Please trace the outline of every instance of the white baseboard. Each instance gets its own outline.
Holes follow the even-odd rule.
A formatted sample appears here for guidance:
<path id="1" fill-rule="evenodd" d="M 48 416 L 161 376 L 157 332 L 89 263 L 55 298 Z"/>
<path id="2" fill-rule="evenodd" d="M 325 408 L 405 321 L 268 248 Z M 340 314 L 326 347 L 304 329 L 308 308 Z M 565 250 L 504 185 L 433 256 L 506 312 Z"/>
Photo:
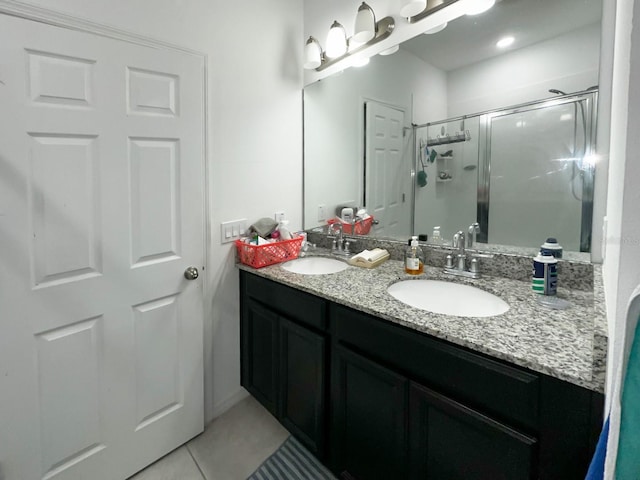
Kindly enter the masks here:
<path id="1" fill-rule="evenodd" d="M 224 400 L 216 404 L 214 404 L 212 418 L 208 420 L 208 422 L 218 417 L 245 398 L 249 396 L 249 392 L 242 387 L 240 387 L 237 391 L 228 397 Z"/>

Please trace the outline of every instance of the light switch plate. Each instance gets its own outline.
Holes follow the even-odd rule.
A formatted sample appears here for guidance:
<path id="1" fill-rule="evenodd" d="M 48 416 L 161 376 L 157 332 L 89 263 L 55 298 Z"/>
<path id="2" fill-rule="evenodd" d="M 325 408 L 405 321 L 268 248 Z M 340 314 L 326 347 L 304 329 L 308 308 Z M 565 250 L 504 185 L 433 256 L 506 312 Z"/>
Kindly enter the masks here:
<path id="1" fill-rule="evenodd" d="M 286 219 L 286 216 L 284 211 L 276 211 L 274 215 L 274 220 L 278 223 Z"/>
<path id="2" fill-rule="evenodd" d="M 326 220 L 326 206 L 323 204 L 319 205 L 318 206 L 317 217 L 317 221 L 320 222 L 322 222 Z"/>
<path id="3" fill-rule="evenodd" d="M 221 243 L 228 243 L 236 240 L 240 238 L 245 232 L 247 228 L 247 219 L 239 219 L 221 223 Z"/>

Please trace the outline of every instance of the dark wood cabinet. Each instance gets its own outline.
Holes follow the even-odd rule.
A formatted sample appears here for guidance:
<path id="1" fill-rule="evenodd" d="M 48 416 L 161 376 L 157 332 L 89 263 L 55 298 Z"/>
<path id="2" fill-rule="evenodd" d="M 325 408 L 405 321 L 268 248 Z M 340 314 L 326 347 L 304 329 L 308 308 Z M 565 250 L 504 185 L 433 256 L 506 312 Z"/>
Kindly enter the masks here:
<path id="1" fill-rule="evenodd" d="M 244 300 L 243 316 L 241 324 L 242 360 L 241 370 L 242 374 L 242 385 L 274 415 L 277 415 L 278 395 L 278 371 L 280 358 L 278 345 L 279 329 L 279 318 L 277 314 L 248 298 Z"/>
<path id="2" fill-rule="evenodd" d="M 292 433 L 311 451 L 319 457 L 324 457 L 325 419 L 325 406 L 326 390 L 325 386 L 326 340 L 323 336 L 284 318 L 280 318 L 280 349 L 279 392 L 281 393 L 279 414 L 282 424 Z"/>
<path id="3" fill-rule="evenodd" d="M 537 440 L 519 432 L 443 395 L 422 386 L 412 383 L 410 387 L 409 428 L 410 446 L 409 450 L 410 480 L 535 480 L 535 459 Z"/>
<path id="4" fill-rule="evenodd" d="M 331 407 L 333 412 L 332 425 L 332 468 L 341 478 L 362 480 L 371 479 L 401 479 L 406 477 L 408 382 L 406 378 L 342 347 L 338 346 L 333 351 L 332 366 Z"/>
<path id="5" fill-rule="evenodd" d="M 241 341 L 242 383 L 279 421 L 340 478 L 347 480 L 544 480 L 583 480 L 600 431 L 604 399 L 599 393 L 497 359 L 246 272 L 241 272 Z"/>
<path id="6" fill-rule="evenodd" d="M 327 361 L 327 344 L 326 335 L 307 325 L 324 326 L 324 302 L 318 310 L 319 299 L 294 292 L 291 296 L 286 288 L 267 281 L 242 274 L 241 279 L 241 384 L 261 403 L 310 451 L 322 460 L 325 456 L 326 435 Z M 292 300 L 289 304 L 270 304 L 261 302 L 278 296 Z M 307 297 L 311 302 L 305 305 Z"/>

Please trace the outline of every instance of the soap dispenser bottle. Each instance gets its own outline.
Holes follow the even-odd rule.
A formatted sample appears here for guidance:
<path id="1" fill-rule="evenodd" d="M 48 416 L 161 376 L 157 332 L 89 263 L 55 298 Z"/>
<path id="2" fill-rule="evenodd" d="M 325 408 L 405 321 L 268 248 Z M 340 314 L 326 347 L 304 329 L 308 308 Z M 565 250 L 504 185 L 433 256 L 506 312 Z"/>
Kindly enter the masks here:
<path id="1" fill-rule="evenodd" d="M 421 275 L 424 271 L 424 267 L 425 257 L 423 252 L 419 245 L 417 236 L 412 236 L 410 244 L 407 248 L 405 254 L 405 272 L 412 275 Z"/>

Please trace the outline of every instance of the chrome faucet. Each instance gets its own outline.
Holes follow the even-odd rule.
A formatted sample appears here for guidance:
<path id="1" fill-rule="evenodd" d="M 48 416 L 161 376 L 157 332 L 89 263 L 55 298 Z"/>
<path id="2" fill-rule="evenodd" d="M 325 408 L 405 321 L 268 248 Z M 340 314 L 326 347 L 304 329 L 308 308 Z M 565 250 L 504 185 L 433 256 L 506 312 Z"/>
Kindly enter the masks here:
<path id="1" fill-rule="evenodd" d="M 477 234 L 480 233 L 480 226 L 478 222 L 474 222 L 469 226 L 468 231 L 467 248 L 475 248 L 475 246 L 477 239 Z"/>
<path id="2" fill-rule="evenodd" d="M 350 249 L 350 241 L 344 237 L 343 232 L 343 226 L 341 222 L 336 222 L 331 225 L 329 230 L 329 234 L 335 233 L 335 230 L 338 229 L 338 235 L 333 239 L 332 248 L 332 253 L 336 255 L 342 255 L 347 256 L 351 254 Z"/>
<path id="3" fill-rule="evenodd" d="M 444 273 L 473 278 L 480 278 L 479 263 L 479 258 L 493 258 L 493 255 L 475 253 L 470 256 L 474 257 L 469 261 L 469 267 L 467 270 L 466 263 L 467 253 L 465 247 L 465 232 L 459 231 L 453 236 L 453 248 L 458 250 L 455 256 L 455 263 L 453 254 L 448 254 L 446 258 L 446 263 Z M 471 247 L 474 242 L 475 244 L 476 224 L 470 225 L 469 230 L 470 238 L 467 246 Z"/>
<path id="4" fill-rule="evenodd" d="M 459 250 L 456 256 L 457 260 L 457 270 L 465 270 L 466 251 L 465 250 L 465 235 L 462 231 L 458 231 L 453 238 L 453 248 Z"/>

